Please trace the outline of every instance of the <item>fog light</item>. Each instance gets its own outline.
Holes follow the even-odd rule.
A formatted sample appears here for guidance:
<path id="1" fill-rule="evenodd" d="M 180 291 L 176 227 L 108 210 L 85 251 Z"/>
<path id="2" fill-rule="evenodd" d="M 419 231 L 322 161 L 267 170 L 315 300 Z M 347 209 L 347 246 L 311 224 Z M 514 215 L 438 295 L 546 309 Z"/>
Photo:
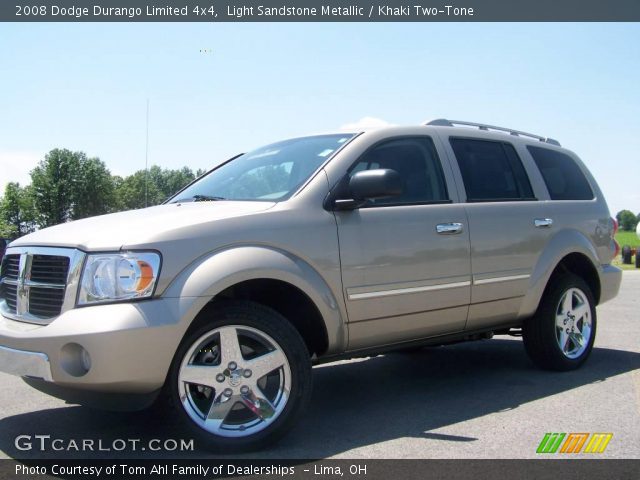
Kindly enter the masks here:
<path id="1" fill-rule="evenodd" d="M 82 348 L 81 353 L 81 363 L 83 368 L 87 373 L 91 368 L 91 358 L 88 351 L 85 349 L 81 347 Z"/>
<path id="2" fill-rule="evenodd" d="M 68 343 L 61 348 L 60 365 L 65 372 L 75 377 L 80 377 L 85 375 L 91 369 L 91 359 L 89 353 L 81 345 L 74 343 Z"/>

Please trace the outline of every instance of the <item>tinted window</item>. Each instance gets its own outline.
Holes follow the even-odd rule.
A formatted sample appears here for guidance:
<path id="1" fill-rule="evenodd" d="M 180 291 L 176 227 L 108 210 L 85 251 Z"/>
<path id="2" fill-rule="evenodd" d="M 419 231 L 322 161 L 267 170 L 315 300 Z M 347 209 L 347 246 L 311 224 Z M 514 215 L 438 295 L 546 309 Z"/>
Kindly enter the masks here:
<path id="1" fill-rule="evenodd" d="M 375 169 L 392 169 L 399 173 L 403 181 L 403 192 L 400 196 L 372 201 L 374 205 L 428 203 L 448 201 L 448 194 L 440 162 L 431 138 L 426 137 L 406 138 L 392 140 L 381 143 L 364 154 L 349 171 L 351 176 L 359 171 Z"/>
<path id="2" fill-rule="evenodd" d="M 549 149 L 540 147 L 528 146 L 527 148 L 533 157 L 542 175 L 550 195 L 550 198 L 554 200 L 592 200 L 594 196 L 590 186 L 583 173 L 573 159 L 566 154 Z"/>
<path id="3" fill-rule="evenodd" d="M 467 201 L 496 201 L 519 200 L 531 200 L 535 199 L 527 176 L 521 161 L 512 145 L 504 142 L 456 138 L 451 138 L 450 141 L 458 162 L 463 179 L 467 197 Z"/>

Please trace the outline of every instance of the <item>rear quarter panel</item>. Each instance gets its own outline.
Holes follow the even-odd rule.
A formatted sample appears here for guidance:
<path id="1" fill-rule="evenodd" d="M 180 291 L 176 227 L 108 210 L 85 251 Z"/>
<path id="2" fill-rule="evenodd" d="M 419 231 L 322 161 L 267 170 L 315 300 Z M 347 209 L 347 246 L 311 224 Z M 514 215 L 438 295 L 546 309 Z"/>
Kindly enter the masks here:
<path id="1" fill-rule="evenodd" d="M 519 317 L 525 317 L 534 313 L 541 298 L 548 281 L 555 268 L 562 259 L 572 253 L 580 253 L 589 259 L 602 277 L 603 265 L 609 264 L 613 258 L 612 227 L 609 210 L 603 195 L 595 179 L 584 164 L 576 154 L 565 149 L 545 145 L 545 147 L 557 150 L 570 156 L 576 163 L 591 186 L 594 196 L 592 200 L 553 200 L 547 195 L 545 201 L 549 215 L 553 220 L 552 233 L 532 273 L 530 287 L 521 308 Z M 524 156 L 528 156 L 533 165 L 536 165 L 527 149 L 520 149 L 519 153 Z"/>

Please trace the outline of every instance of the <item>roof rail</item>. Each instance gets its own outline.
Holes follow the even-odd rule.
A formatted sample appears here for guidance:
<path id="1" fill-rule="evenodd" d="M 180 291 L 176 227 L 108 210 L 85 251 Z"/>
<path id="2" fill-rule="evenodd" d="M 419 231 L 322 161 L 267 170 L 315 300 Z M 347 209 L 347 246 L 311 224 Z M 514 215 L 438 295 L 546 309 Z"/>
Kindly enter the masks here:
<path id="1" fill-rule="evenodd" d="M 554 139 L 507 128 L 472 122 L 443 119 L 436 119 L 424 124 L 430 126 L 446 126 L 451 127 L 458 125 L 477 127 L 481 130 L 487 131 L 489 130 L 493 130 L 505 132 L 515 136 L 524 136 L 536 139 L 542 142 L 558 146 L 561 146 L 559 142 Z"/>

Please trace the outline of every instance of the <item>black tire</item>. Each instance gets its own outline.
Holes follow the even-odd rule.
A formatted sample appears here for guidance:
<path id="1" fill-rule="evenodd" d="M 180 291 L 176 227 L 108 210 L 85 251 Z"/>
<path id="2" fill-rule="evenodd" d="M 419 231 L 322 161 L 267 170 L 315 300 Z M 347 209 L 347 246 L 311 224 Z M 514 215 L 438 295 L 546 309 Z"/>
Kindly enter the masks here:
<path id="1" fill-rule="evenodd" d="M 636 268 L 640 268 L 640 247 L 639 245 L 636 249 L 635 262 L 635 266 Z"/>
<path id="2" fill-rule="evenodd" d="M 587 283 L 581 278 L 572 274 L 564 274 L 552 279 L 545 292 L 535 315 L 526 321 L 523 330 L 523 341 L 527 353 L 535 365 L 543 369 L 558 371 L 566 371 L 573 370 L 581 366 L 587 359 L 592 349 L 596 334 L 597 321 L 594 297 Z M 571 313 L 574 318 L 578 316 L 577 311 L 588 312 L 588 318 L 585 314 L 574 320 L 567 315 L 562 327 L 567 329 L 564 333 L 560 333 L 560 328 L 556 326 L 556 315 L 565 316 L 566 312 L 561 304 L 567 292 L 571 292 L 571 302 L 576 305 L 576 314 Z M 572 338 L 578 338 L 573 332 L 568 335 L 569 339 L 565 343 L 565 347 L 574 346 L 574 351 L 569 350 L 565 353 L 559 344 L 565 339 L 564 334 L 572 330 L 573 322 L 575 322 L 574 330 L 580 330 L 580 323 L 583 328 L 590 322 L 589 339 L 579 347 Z M 578 310 L 580 297 L 589 304 Z"/>
<path id="3" fill-rule="evenodd" d="M 281 438 L 296 422 L 308 403 L 312 388 L 312 377 L 310 356 L 306 346 L 299 333 L 286 318 L 270 308 L 249 301 L 230 301 L 213 305 L 205 319 L 187 333 L 177 350 L 166 381 L 163 400 L 195 440 L 196 447 L 219 452 L 235 452 L 256 450 L 272 444 Z M 284 406 L 267 426 L 252 434 L 245 434 L 241 426 L 234 431 L 246 436 L 226 437 L 223 429 L 221 435 L 208 431 L 191 417 L 197 409 L 195 401 L 182 403 L 180 396 L 186 398 L 185 389 L 195 396 L 209 391 L 211 404 L 223 389 L 229 387 L 240 389 L 238 385 L 231 384 L 232 379 L 229 375 L 219 386 L 203 392 L 192 390 L 197 385 L 181 381 L 179 376 L 187 353 L 192 358 L 194 351 L 214 352 L 215 346 L 207 350 L 195 345 L 213 331 L 237 331 L 242 353 L 236 370 L 241 371 L 241 363 L 250 361 L 245 359 L 246 345 L 241 342 L 251 340 L 242 336 L 242 327 L 247 327 L 246 333 L 265 340 L 260 334 L 265 335 L 275 342 L 288 362 L 287 370 L 290 374 L 290 389 L 285 401 Z M 232 410 L 233 415 L 255 416 L 254 423 L 267 422 L 238 400 Z M 243 383 L 248 380 L 240 373 L 234 380 Z M 220 360 L 224 357 L 224 350 L 220 346 L 218 350 Z M 254 408 L 262 413 L 262 404 L 258 402 Z M 254 389 L 267 399 L 266 394 L 254 385 Z M 229 399 L 240 399 L 242 395 L 234 393 Z M 273 372 L 262 378 L 265 382 L 270 380 Z M 230 415 L 226 414 L 220 425 L 224 425 Z M 276 375 L 286 375 L 284 368 Z M 218 334 L 220 345 L 222 334 Z M 213 363 L 214 368 L 222 368 Z M 228 367 L 223 372 L 230 372 Z M 210 407 L 205 406 L 203 411 Z"/>
<path id="4" fill-rule="evenodd" d="M 628 245 L 624 245 L 621 250 L 622 263 L 625 264 L 632 264 L 631 260 L 632 256 L 631 247 Z"/>

